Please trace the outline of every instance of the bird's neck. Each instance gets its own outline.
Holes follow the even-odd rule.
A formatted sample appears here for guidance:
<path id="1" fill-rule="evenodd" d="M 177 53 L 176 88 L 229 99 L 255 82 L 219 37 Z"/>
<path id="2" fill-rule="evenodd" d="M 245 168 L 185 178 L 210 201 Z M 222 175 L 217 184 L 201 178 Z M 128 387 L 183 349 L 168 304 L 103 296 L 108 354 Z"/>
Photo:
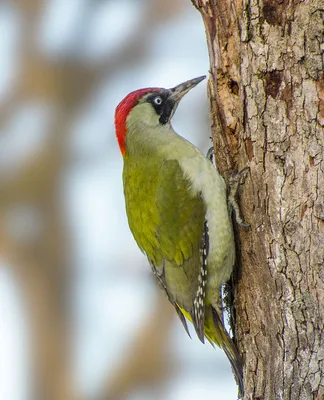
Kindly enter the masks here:
<path id="1" fill-rule="evenodd" d="M 165 151 L 166 147 L 168 147 L 171 143 L 175 145 L 182 140 L 173 130 L 170 126 L 149 126 L 143 123 L 138 123 L 138 124 L 129 126 L 128 128 L 126 140 L 126 153 L 130 156 L 135 155 L 138 157 L 147 154 L 154 154 L 155 156 L 162 155 Z"/>

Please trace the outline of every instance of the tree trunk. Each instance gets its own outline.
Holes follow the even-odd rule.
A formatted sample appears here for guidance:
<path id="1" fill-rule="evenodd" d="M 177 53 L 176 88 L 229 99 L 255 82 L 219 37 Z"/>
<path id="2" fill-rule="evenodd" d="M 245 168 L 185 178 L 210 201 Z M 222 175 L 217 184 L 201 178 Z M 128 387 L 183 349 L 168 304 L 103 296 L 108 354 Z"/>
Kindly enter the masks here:
<path id="1" fill-rule="evenodd" d="M 323 0 L 304 1 L 272 0 L 257 2 L 245 0 L 193 0 L 194 5 L 201 12 L 206 30 L 210 61 L 209 91 L 214 142 L 217 166 L 225 177 L 245 166 L 250 166 L 250 174 L 241 192 L 241 206 L 245 220 L 252 226 L 249 232 L 240 231 L 240 269 L 235 288 L 236 338 L 244 363 L 245 399 L 319 400 L 324 398 L 324 165 L 324 94 L 323 51 L 324 47 Z"/>

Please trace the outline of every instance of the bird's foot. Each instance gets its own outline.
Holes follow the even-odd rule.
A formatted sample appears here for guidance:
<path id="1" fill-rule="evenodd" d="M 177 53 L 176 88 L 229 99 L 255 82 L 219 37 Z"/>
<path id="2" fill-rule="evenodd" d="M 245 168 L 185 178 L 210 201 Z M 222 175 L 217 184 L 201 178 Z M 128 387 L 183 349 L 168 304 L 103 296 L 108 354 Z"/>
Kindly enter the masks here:
<path id="1" fill-rule="evenodd" d="M 210 160 L 212 162 L 213 162 L 214 148 L 213 146 L 209 148 L 206 154 L 206 158 Z"/>
<path id="2" fill-rule="evenodd" d="M 239 226 L 241 226 L 244 230 L 248 231 L 251 226 L 244 221 L 241 215 L 237 199 L 237 195 L 238 191 L 240 185 L 244 183 L 244 180 L 249 170 L 249 167 L 245 167 L 238 172 L 230 178 L 229 183 L 229 189 L 228 198 L 229 210 L 230 214 L 234 211 L 235 220 Z"/>
<path id="3" fill-rule="evenodd" d="M 244 180 L 249 170 L 249 167 L 245 167 L 237 173 L 230 178 L 229 183 L 228 201 L 229 209 L 229 213 L 230 215 L 234 212 L 236 222 L 240 226 L 245 230 L 249 230 L 250 226 L 249 224 L 245 223 L 241 215 L 237 199 L 237 195 L 238 191 L 240 185 L 244 183 Z M 208 149 L 206 154 L 206 158 L 210 160 L 213 164 L 214 148 L 213 146 Z"/>

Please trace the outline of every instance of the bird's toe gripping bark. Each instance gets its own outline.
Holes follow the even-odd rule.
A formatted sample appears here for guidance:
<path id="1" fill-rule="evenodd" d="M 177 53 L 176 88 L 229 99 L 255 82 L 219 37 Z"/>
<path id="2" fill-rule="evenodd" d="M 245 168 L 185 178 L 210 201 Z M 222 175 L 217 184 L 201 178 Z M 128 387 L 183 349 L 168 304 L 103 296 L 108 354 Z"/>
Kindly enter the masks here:
<path id="1" fill-rule="evenodd" d="M 244 183 L 244 180 L 249 170 L 249 167 L 245 167 L 238 172 L 230 178 L 228 188 L 229 186 L 228 195 L 228 200 L 229 212 L 230 216 L 234 211 L 235 220 L 239 226 L 241 226 L 244 230 L 248 231 L 251 226 L 244 221 L 241 215 L 237 199 L 237 195 L 238 191 L 240 185 Z M 210 160 L 213 164 L 214 148 L 213 146 L 208 149 L 206 154 L 206 158 Z"/>
<path id="2" fill-rule="evenodd" d="M 230 178 L 229 183 L 228 202 L 230 215 L 234 211 L 235 220 L 239 226 L 241 226 L 244 230 L 249 231 L 250 225 L 245 222 L 242 217 L 241 214 L 237 199 L 237 195 L 238 191 L 240 185 L 244 183 L 244 180 L 249 170 L 249 167 L 245 167 L 238 172 Z"/>
<path id="3" fill-rule="evenodd" d="M 209 148 L 206 154 L 206 158 L 210 160 L 212 163 L 213 159 L 214 153 L 214 148 L 213 146 Z"/>

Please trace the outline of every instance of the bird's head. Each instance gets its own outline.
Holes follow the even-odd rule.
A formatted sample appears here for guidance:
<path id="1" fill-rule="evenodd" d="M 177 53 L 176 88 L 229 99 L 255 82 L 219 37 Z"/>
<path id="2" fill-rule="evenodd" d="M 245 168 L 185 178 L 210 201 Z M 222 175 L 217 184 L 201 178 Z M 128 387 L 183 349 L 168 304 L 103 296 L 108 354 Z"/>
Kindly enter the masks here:
<path id="1" fill-rule="evenodd" d="M 121 152 L 124 156 L 126 149 L 127 126 L 130 121 L 139 121 L 143 124 L 153 126 L 164 125 L 170 123 L 180 101 L 185 94 L 203 80 L 206 76 L 202 76 L 187 81 L 178 85 L 171 89 L 157 88 L 146 88 L 137 90 L 130 93 L 118 104 L 115 113 L 115 122 L 116 134 Z"/>

